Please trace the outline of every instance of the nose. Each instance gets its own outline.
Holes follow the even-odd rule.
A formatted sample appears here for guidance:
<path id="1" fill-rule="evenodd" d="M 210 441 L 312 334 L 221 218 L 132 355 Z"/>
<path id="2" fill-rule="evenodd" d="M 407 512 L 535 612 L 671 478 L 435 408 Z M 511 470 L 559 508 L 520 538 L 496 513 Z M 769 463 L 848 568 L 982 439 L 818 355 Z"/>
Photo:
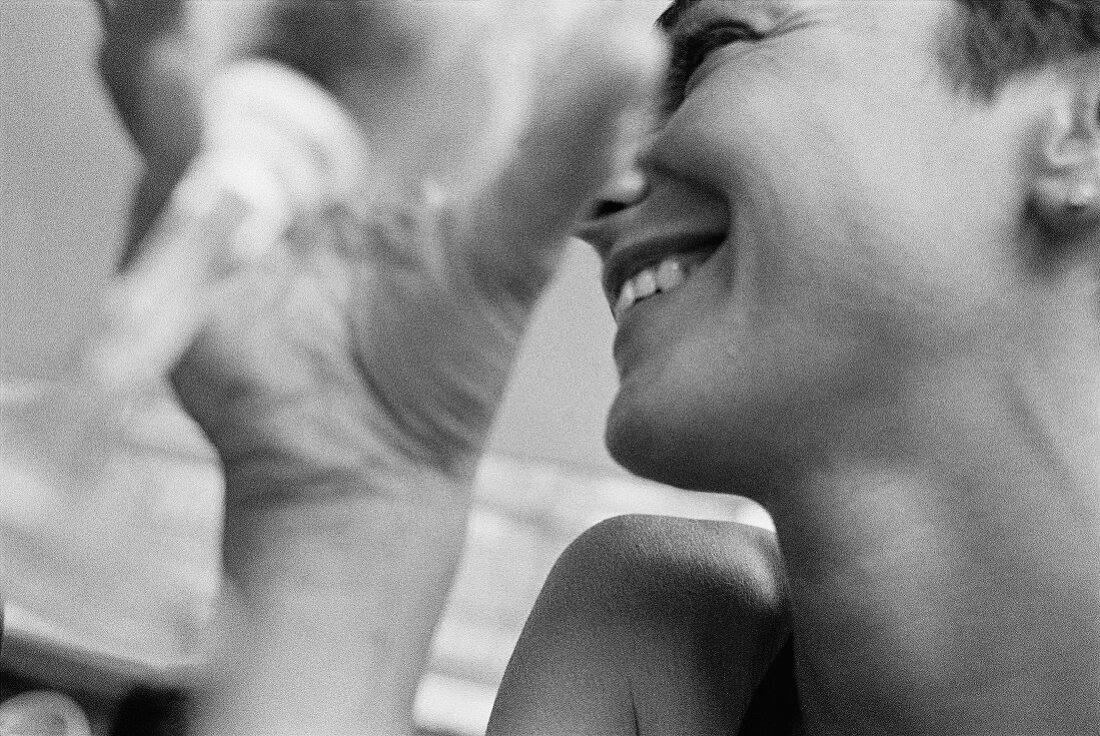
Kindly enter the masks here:
<path id="1" fill-rule="evenodd" d="M 624 168 L 611 180 L 600 194 L 594 205 L 577 229 L 575 235 L 590 244 L 601 257 L 605 257 L 614 242 L 613 216 L 641 202 L 647 195 L 649 187 L 645 173 L 637 165 Z"/>
<path id="2" fill-rule="evenodd" d="M 648 187 L 645 175 L 638 166 L 630 166 L 622 171 L 613 178 L 601 193 L 590 216 L 591 220 L 599 220 L 615 214 L 639 202 L 645 197 Z"/>

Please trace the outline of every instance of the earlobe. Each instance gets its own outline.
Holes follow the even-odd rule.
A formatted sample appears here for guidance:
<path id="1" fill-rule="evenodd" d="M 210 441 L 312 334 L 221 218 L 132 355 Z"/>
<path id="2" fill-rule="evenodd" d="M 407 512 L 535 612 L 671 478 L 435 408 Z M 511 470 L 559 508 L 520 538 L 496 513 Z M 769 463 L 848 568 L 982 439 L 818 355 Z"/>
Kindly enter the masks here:
<path id="1" fill-rule="evenodd" d="M 1033 186 L 1032 199 L 1035 211 L 1045 228 L 1054 235 L 1073 240 L 1091 230 L 1100 230 L 1100 59 L 1090 57 L 1075 70 L 1062 102 L 1050 111 L 1042 142 L 1040 166 Z"/>

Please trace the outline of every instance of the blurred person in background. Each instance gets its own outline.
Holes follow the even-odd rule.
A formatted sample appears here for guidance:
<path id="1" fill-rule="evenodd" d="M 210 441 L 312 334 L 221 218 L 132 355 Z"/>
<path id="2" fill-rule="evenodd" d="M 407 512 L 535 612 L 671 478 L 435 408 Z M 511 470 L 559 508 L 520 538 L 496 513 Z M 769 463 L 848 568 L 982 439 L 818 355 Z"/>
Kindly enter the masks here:
<path id="1" fill-rule="evenodd" d="M 437 72 L 428 28 L 448 7 L 430 3 L 214 3 L 129 0 L 103 4 L 106 25 L 100 64 L 107 87 L 146 164 L 119 281 L 108 309 L 107 357 L 141 356 L 166 310 L 205 298 L 213 310 L 171 375 L 180 399 L 216 448 L 225 477 L 224 606 L 218 617 L 213 668 L 196 693 L 191 732 L 215 734 L 399 734 L 411 732 L 414 694 L 461 551 L 475 470 L 528 315 L 551 274 L 572 227 L 621 160 L 622 117 L 652 98 L 665 52 L 646 23 L 631 23 L 613 8 L 510 4 L 518 13 L 546 12 L 548 38 L 542 39 L 518 139 L 491 153 L 499 163 L 458 196 L 416 180 L 419 172 L 400 170 L 391 184 L 376 186 L 386 165 L 414 167 L 418 104 L 440 131 L 458 125 L 442 88 L 438 106 L 423 98 Z M 214 118 L 228 109 L 242 126 L 266 122 L 225 145 L 267 146 L 301 166 L 278 170 L 289 179 L 364 157 L 370 165 L 346 197 L 328 200 L 330 180 L 309 181 L 323 206 L 296 223 L 276 252 L 255 267 L 216 266 L 208 288 L 179 296 L 174 278 L 197 267 L 172 234 L 195 228 L 193 215 L 204 215 L 201 186 L 215 135 L 235 133 Z M 248 58 L 269 62 L 237 90 L 244 103 L 217 108 L 210 99 Z M 214 218 L 200 219 L 195 244 L 205 245 L 246 206 L 230 197 L 212 203 Z M 339 140 L 334 148 L 296 146 L 295 134 L 312 126 Z M 379 202 L 366 216 L 359 197 L 372 187 Z M 362 136 L 363 151 L 349 147 L 349 129 Z M 496 121 L 471 122 L 474 139 Z M 470 107 L 486 92 L 469 82 Z M 586 22 L 555 17 L 581 13 Z"/>

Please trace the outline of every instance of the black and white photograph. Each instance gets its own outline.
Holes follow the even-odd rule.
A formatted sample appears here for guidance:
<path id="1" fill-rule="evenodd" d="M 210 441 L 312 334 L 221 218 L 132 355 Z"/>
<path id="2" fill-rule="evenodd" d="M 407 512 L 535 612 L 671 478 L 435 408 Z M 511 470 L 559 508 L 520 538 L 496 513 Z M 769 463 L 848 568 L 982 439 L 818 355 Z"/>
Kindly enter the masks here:
<path id="1" fill-rule="evenodd" d="M 1100 736 L 1100 0 L 0 0 L 0 736 Z"/>

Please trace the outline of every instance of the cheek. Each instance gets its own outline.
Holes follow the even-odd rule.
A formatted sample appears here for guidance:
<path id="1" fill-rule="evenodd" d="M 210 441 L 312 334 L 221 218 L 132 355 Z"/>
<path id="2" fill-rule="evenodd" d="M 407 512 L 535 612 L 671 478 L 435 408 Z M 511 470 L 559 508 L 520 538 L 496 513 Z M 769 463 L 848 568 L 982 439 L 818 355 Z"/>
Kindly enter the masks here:
<path id="1" fill-rule="evenodd" d="M 975 147 L 951 138 L 941 123 L 942 136 L 930 134 L 938 127 L 915 119 L 903 125 L 907 111 L 853 113 L 836 109 L 831 102 L 804 102 L 805 114 L 767 130 L 766 120 L 783 101 L 773 98 L 767 106 L 745 108 L 742 126 L 764 132 L 739 150 L 741 170 L 733 184 L 733 207 L 743 245 L 739 260 L 739 286 L 749 307 L 782 319 L 797 317 L 827 333 L 911 332 L 940 313 L 958 314 L 958 304 L 983 298 L 981 273 L 989 263 L 992 233 L 1008 229 L 991 221 L 990 189 L 1000 187 L 1001 181 L 979 184 L 954 172 L 990 169 L 971 162 Z M 748 135 L 728 124 L 723 136 Z"/>

